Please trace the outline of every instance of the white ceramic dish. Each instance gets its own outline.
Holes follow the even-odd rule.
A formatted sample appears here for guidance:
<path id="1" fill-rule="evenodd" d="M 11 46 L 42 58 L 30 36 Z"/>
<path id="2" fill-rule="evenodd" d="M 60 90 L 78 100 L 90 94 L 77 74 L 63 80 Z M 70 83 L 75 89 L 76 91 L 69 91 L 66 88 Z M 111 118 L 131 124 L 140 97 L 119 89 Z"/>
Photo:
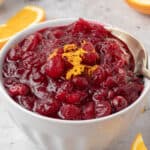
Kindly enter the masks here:
<path id="1" fill-rule="evenodd" d="M 140 97 L 133 104 L 121 111 L 112 115 L 105 117 L 97 119 L 82 121 L 69 121 L 53 119 L 44 117 L 29 111 L 25 109 L 13 101 L 9 96 L 3 86 L 2 81 L 2 74 L 1 72 L 2 68 L 3 60 L 9 48 L 23 39 L 29 34 L 44 28 L 52 26 L 65 25 L 71 23 L 78 19 L 59 19 L 57 20 L 53 20 L 49 21 L 36 25 L 34 25 L 14 36 L 3 48 L 0 53 L 0 82 L 1 100 L 5 101 L 8 112 L 13 120 L 17 126 L 21 128 L 24 133 L 29 137 L 29 139 L 44 150 L 102 150 L 109 146 L 115 140 L 130 126 L 133 126 L 133 122 L 141 112 L 141 111 L 144 106 L 147 99 L 148 93 L 150 86 L 150 81 L 144 78 L 145 84 L 144 89 Z"/>

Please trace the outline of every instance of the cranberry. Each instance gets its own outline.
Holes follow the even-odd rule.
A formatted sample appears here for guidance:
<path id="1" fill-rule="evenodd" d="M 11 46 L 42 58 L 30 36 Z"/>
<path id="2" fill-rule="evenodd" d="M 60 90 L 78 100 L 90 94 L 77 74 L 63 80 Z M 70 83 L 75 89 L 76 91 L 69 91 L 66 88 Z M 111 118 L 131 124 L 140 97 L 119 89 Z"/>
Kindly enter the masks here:
<path id="1" fill-rule="evenodd" d="M 74 105 L 68 104 L 61 106 L 59 113 L 59 117 L 62 119 L 69 120 L 77 120 L 81 119 L 81 109 L 78 107 Z"/>
<path id="2" fill-rule="evenodd" d="M 11 48 L 9 52 L 8 53 L 8 59 L 11 60 L 16 61 L 20 59 L 21 59 L 23 53 L 19 47 L 15 48 Z"/>
<path id="3" fill-rule="evenodd" d="M 44 54 L 39 53 L 37 54 L 38 53 L 31 51 L 29 51 L 25 53 L 22 57 L 23 63 L 23 67 L 25 67 L 27 69 L 31 69 L 33 67 L 41 67 L 45 62 L 46 58 Z"/>
<path id="4" fill-rule="evenodd" d="M 102 90 L 97 90 L 93 95 L 92 97 L 93 101 L 97 102 L 98 100 L 98 102 L 101 101 L 105 100 L 107 96 L 107 89 L 100 89 Z"/>
<path id="5" fill-rule="evenodd" d="M 88 119 L 96 118 L 95 117 L 95 106 L 93 102 L 89 102 L 83 106 L 82 118 L 87 120 Z"/>
<path id="6" fill-rule="evenodd" d="M 36 98 L 32 96 L 19 96 L 16 98 L 18 103 L 24 107 L 29 110 L 32 110 L 34 106 L 34 102 L 36 101 Z"/>
<path id="7" fill-rule="evenodd" d="M 60 102 L 59 102 L 55 100 L 49 99 L 51 100 L 45 100 L 47 101 L 43 100 L 39 101 L 36 102 L 34 107 L 34 111 L 42 115 L 48 116 L 52 116 L 57 113 L 61 105 Z"/>
<path id="8" fill-rule="evenodd" d="M 13 86 L 9 87 L 8 93 L 9 91 L 9 93 L 12 97 L 20 95 L 27 95 L 29 91 L 29 87 L 27 85 L 19 83 L 14 84 Z"/>
<path id="9" fill-rule="evenodd" d="M 64 81 L 58 89 L 56 93 L 56 99 L 61 100 L 59 101 L 64 101 L 65 102 L 66 101 L 66 97 L 68 93 L 72 91 L 73 87 L 72 83 L 68 81 L 65 82 Z"/>
<path id="10" fill-rule="evenodd" d="M 58 78 L 63 74 L 64 70 L 64 63 L 61 57 L 61 56 L 58 55 L 54 57 L 49 60 L 46 64 L 45 73 L 46 71 L 47 76 L 48 76 L 55 79 L 56 78 Z"/>
<path id="11" fill-rule="evenodd" d="M 103 69 L 105 68 L 99 67 L 93 72 L 92 77 L 93 82 L 95 85 L 99 85 L 106 79 L 107 75 L 105 70 Z"/>
<path id="12" fill-rule="evenodd" d="M 3 73 L 4 77 L 15 77 L 16 75 L 17 63 L 13 62 L 9 62 L 11 63 L 5 63 L 3 66 Z"/>
<path id="13" fill-rule="evenodd" d="M 96 64 L 96 62 L 99 58 L 98 54 L 95 52 L 89 52 L 84 54 L 82 60 L 83 58 L 83 63 L 88 65 L 92 65 Z"/>
<path id="14" fill-rule="evenodd" d="M 39 34 L 34 34 L 29 36 L 24 40 L 24 41 L 22 45 L 22 50 L 26 52 L 27 51 L 31 51 L 35 49 L 39 41 L 39 37 L 40 39 Z"/>
<path id="15" fill-rule="evenodd" d="M 87 88 L 88 86 L 88 80 L 84 77 L 76 76 L 78 77 L 73 77 L 72 81 L 76 88 L 83 89 Z"/>
<path id="16" fill-rule="evenodd" d="M 7 88 L 8 88 L 14 85 L 18 82 L 15 78 L 5 78 L 4 82 L 4 86 Z"/>
<path id="17" fill-rule="evenodd" d="M 66 97 L 66 102 L 72 104 L 78 104 L 87 97 L 87 94 L 85 92 L 81 91 L 74 91 L 76 92 L 68 93 Z"/>
<path id="18" fill-rule="evenodd" d="M 86 42 L 82 44 L 82 49 L 86 50 L 88 52 L 94 51 L 95 49 L 94 45 L 90 42 Z"/>
<path id="19" fill-rule="evenodd" d="M 108 77 L 104 83 L 104 86 L 110 88 L 117 86 L 117 84 L 115 80 L 115 77 Z"/>
<path id="20" fill-rule="evenodd" d="M 111 106 L 109 102 L 107 101 L 101 101 L 97 103 L 94 103 L 97 105 L 95 106 L 96 112 L 96 116 L 97 118 L 105 116 L 109 116 L 107 115 L 111 114 Z"/>
<path id="21" fill-rule="evenodd" d="M 127 101 L 124 97 L 120 96 L 118 96 L 114 97 L 114 98 L 111 102 L 113 106 L 116 110 L 117 111 L 119 111 L 127 107 L 128 106 L 128 102 Z"/>

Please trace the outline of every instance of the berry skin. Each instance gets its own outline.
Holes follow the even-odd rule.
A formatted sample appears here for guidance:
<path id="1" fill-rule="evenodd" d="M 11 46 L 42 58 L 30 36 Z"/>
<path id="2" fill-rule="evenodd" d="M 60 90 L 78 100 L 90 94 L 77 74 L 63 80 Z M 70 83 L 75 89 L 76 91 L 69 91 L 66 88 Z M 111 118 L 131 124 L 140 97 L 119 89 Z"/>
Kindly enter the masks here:
<path id="1" fill-rule="evenodd" d="M 88 84 L 88 82 L 86 78 L 84 77 L 76 76 L 78 77 L 74 77 L 72 80 L 72 81 L 76 88 L 82 89 L 87 88 Z"/>
<path id="2" fill-rule="evenodd" d="M 107 101 L 99 101 L 101 102 L 95 103 L 96 114 L 96 118 L 98 118 L 110 115 L 112 110 L 111 111 L 111 106 L 109 102 Z"/>
<path id="3" fill-rule="evenodd" d="M 38 113 L 45 116 L 51 116 L 55 115 L 58 111 L 61 105 L 59 101 L 53 100 L 51 99 L 46 101 L 44 100 L 38 101 L 36 102 L 34 107 L 33 110 Z"/>
<path id="4" fill-rule="evenodd" d="M 61 57 L 61 56 L 58 55 L 54 57 L 49 60 L 46 64 L 45 71 L 48 77 L 54 78 L 54 79 L 58 78 L 63 74 L 64 70 L 64 63 Z"/>
<path id="5" fill-rule="evenodd" d="M 19 83 L 17 84 L 16 84 L 12 86 L 8 89 L 8 94 L 9 92 L 10 96 L 14 97 L 20 95 L 24 95 L 24 96 L 28 94 L 29 90 L 29 87 L 28 86 L 24 84 Z"/>
<path id="6" fill-rule="evenodd" d="M 59 113 L 59 117 L 62 119 L 69 120 L 77 120 L 81 119 L 81 109 L 78 107 L 74 105 L 66 104 L 67 105 L 63 105 L 60 109 Z"/>
<path id="7" fill-rule="evenodd" d="M 118 96 L 114 97 L 114 98 L 111 102 L 113 106 L 116 110 L 117 111 L 119 111 L 127 107 L 128 106 L 128 102 L 127 101 L 124 97 L 120 96 Z"/>
<path id="8" fill-rule="evenodd" d="M 83 106 L 82 116 L 83 117 L 81 118 L 85 120 L 95 118 L 95 107 L 94 102 L 90 102 L 88 103 Z"/>

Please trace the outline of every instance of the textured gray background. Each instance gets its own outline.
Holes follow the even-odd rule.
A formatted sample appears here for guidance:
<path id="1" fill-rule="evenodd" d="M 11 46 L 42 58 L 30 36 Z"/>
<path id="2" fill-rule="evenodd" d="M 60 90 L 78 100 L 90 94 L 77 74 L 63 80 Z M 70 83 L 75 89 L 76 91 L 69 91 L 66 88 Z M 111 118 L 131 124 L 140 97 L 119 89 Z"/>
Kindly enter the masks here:
<path id="1" fill-rule="evenodd" d="M 139 40 L 143 42 L 144 45 L 150 53 L 150 16 L 143 15 L 136 12 L 130 8 L 125 4 L 123 0 L 33 0 L 5 0 L 5 4 L 0 10 L 0 23 L 3 23 L 13 14 L 20 8 L 25 5 L 30 4 L 36 4 L 45 8 L 47 15 L 47 19 L 66 17 L 84 17 L 89 18 L 96 19 L 103 23 L 111 24 L 122 28 L 126 30 L 136 36 Z M 17 127 L 13 124 L 9 118 L 2 101 L 0 101 L 0 150 L 39 150 L 31 144 L 28 140 Z M 125 134 L 123 138 L 116 142 L 116 144 L 110 146 L 108 150 L 129 150 L 132 141 L 135 136 L 138 132 L 141 132 L 147 145 L 150 150 L 150 111 L 145 112 L 147 113 L 141 114 L 140 118 L 134 123 L 136 124 L 131 124 L 131 129 Z"/>

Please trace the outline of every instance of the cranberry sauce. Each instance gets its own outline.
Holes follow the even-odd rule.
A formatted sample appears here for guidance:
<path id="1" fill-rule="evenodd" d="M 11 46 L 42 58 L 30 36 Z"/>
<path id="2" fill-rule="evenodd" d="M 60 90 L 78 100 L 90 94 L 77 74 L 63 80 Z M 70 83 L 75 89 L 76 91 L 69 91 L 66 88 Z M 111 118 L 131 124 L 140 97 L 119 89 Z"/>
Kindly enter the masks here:
<path id="1" fill-rule="evenodd" d="M 144 86 L 143 78 L 135 75 L 133 71 L 134 69 L 134 60 L 126 44 L 114 36 L 102 26 L 99 24 L 90 23 L 80 18 L 79 20 L 69 25 L 44 29 L 30 35 L 10 49 L 5 58 L 3 65 L 3 71 L 4 85 L 9 95 L 20 105 L 29 110 L 44 116 L 67 120 L 83 120 L 103 117 L 117 112 L 127 107 L 135 101 L 140 95 Z"/>

